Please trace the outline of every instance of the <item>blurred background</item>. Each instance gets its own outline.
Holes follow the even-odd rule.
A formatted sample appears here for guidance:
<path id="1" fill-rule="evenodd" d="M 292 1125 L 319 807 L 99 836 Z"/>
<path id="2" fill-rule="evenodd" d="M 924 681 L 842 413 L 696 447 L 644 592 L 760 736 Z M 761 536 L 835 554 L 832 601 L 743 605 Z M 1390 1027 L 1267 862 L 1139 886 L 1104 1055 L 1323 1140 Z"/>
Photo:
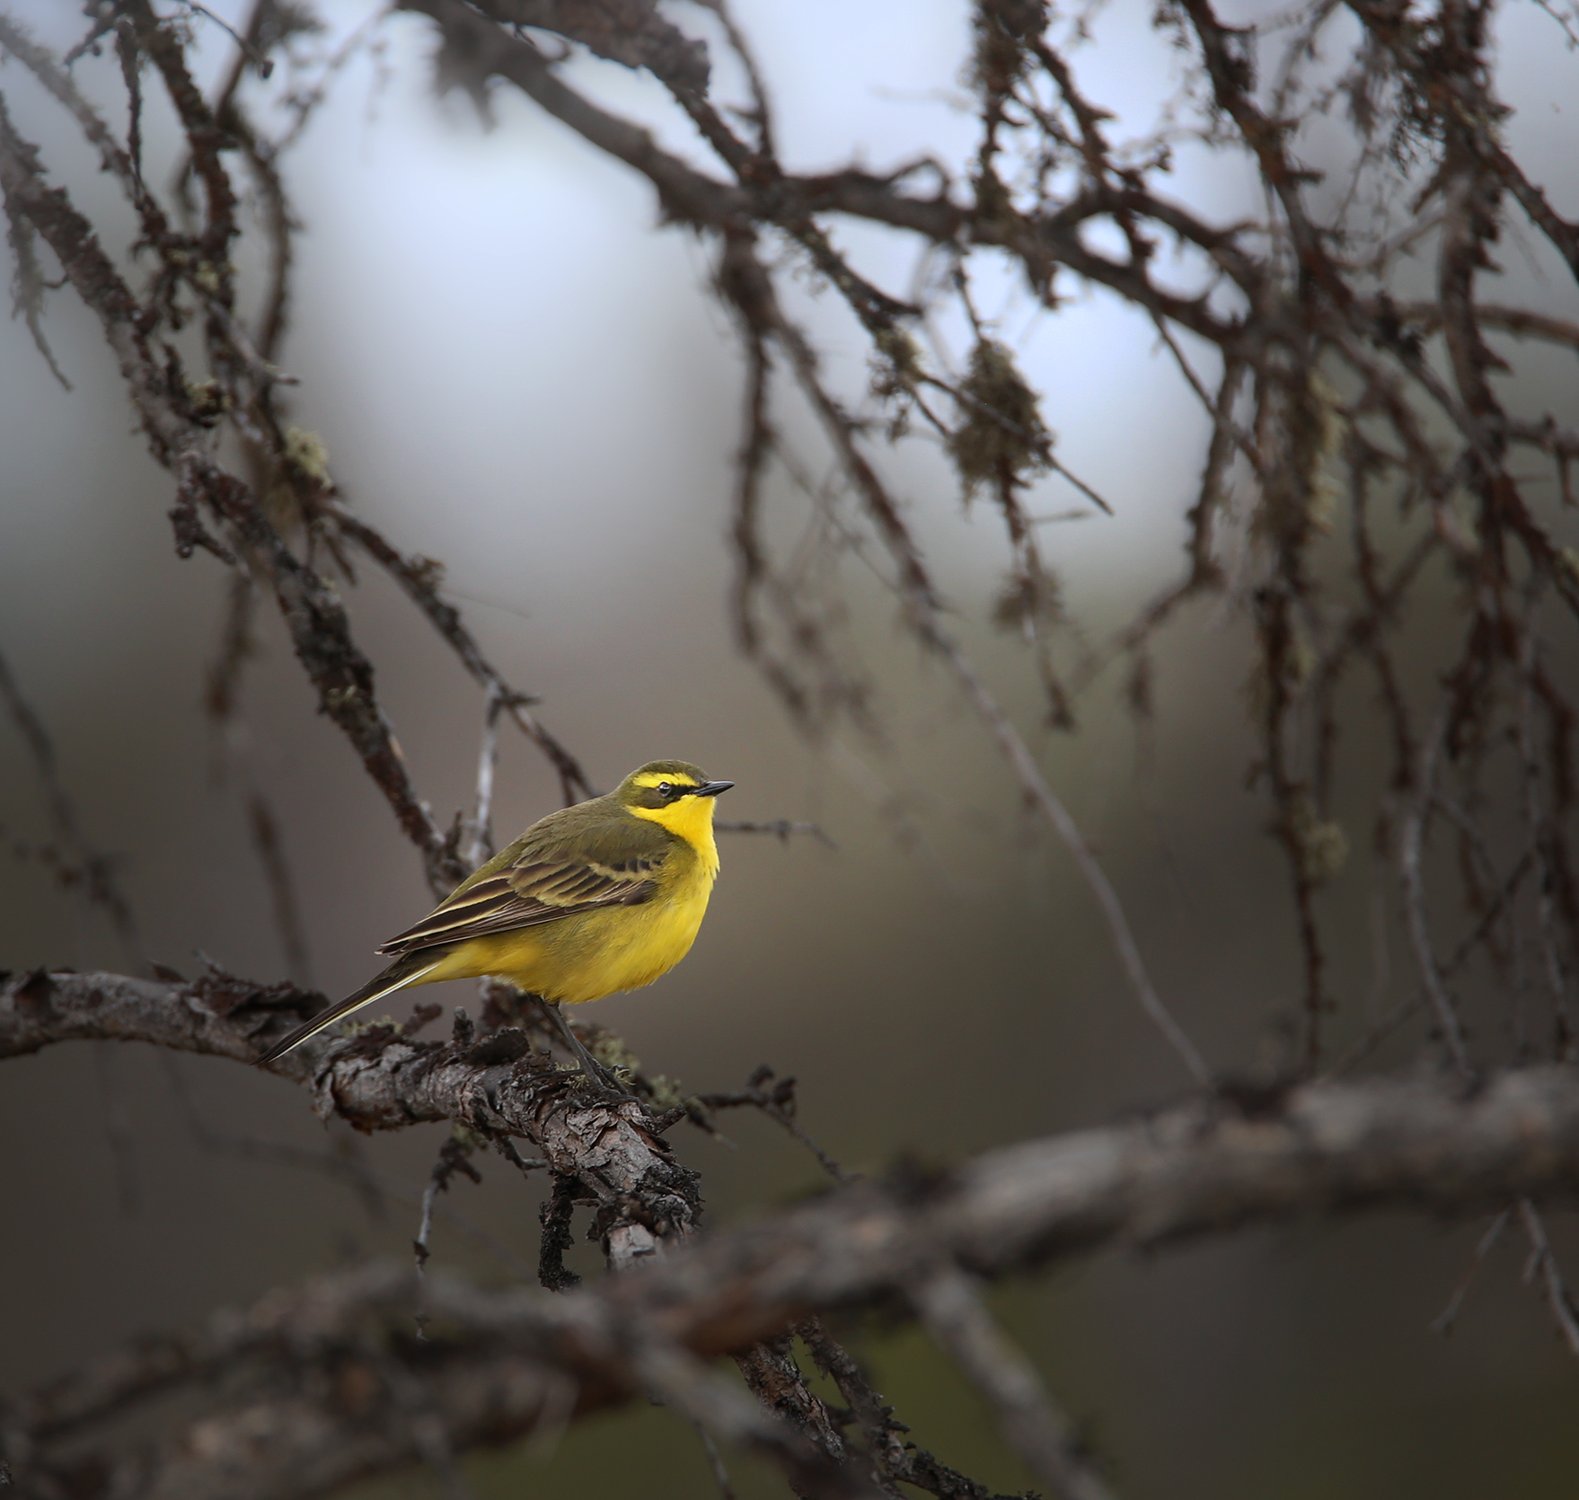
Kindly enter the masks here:
<path id="1" fill-rule="evenodd" d="M 295 420 L 320 438 L 347 502 L 403 549 L 443 561 L 446 595 L 603 789 L 646 758 L 681 756 L 738 783 L 721 816 L 814 821 L 832 840 L 726 837 L 721 884 L 697 950 L 659 986 L 596 1007 L 647 1065 L 697 1091 L 736 1088 L 759 1063 L 798 1078 L 802 1126 L 849 1169 L 876 1171 L 905 1153 L 943 1163 L 998 1143 L 1112 1120 L 1186 1093 L 1190 1079 L 1137 1009 L 1090 897 L 1065 854 L 1031 822 L 982 727 L 903 633 L 892 597 L 856 569 L 847 574 L 849 626 L 879 686 L 877 733 L 799 734 L 730 635 L 728 509 L 740 432 L 742 366 L 697 240 L 659 227 L 650 188 L 515 98 L 496 96 L 491 129 L 464 98 L 433 96 L 425 26 L 409 16 L 379 24 L 377 48 L 351 60 L 285 169 L 303 223 L 286 363 Z M 419 862 L 337 731 L 321 717 L 275 621 L 246 677 L 243 730 L 218 744 L 201 707 L 228 581 L 210 558 L 173 555 L 168 478 L 150 463 L 97 330 L 67 295 L 53 297 L 47 331 L 74 391 L 56 385 L 17 320 L 0 331 L 0 650 L 49 734 L 86 837 L 113 856 L 148 955 L 188 974 L 207 956 L 235 973 L 346 991 L 371 973 L 377 944 L 428 908 Z M 1579 1469 L 1574 1372 L 1509 1239 L 1491 1253 L 1449 1340 L 1432 1332 L 1486 1225 L 1375 1217 L 1348 1226 L 1259 1232 L 1148 1257 L 1115 1253 L 995 1293 L 997 1307 L 1133 1497 L 1569 1496 Z M 214 1310 L 359 1256 L 407 1256 L 438 1131 L 348 1143 L 309 1117 L 298 1089 L 227 1063 L 99 1045 L 60 1047 L 1 1068 L 0 1387 L 26 1387 L 142 1332 L 197 1328 Z M 1137 728 L 1116 675 L 1081 700 L 1077 733 L 1036 737 L 1042 764 L 1106 863 L 1168 1004 L 1216 1070 L 1262 1074 L 1290 1059 L 1300 977 L 1282 864 L 1247 776 L 1244 624 L 1203 610 L 1169 632 L 1157 656 L 1155 719 Z M 1208 427 L 1146 323 L 1101 293 L 1077 290 L 1055 318 L 1037 314 L 1006 274 L 988 313 L 1039 389 L 1061 458 L 1117 510 L 1045 528 L 1073 620 L 1097 639 L 1176 577 Z M 768 68 L 789 165 L 890 164 L 925 150 L 956 163 L 973 148 L 963 6 L 782 7 L 756 0 L 736 7 Z M 343 590 L 420 790 L 443 822 L 473 799 L 482 703 L 440 643 L 392 587 L 370 572 Z M 129 967 L 137 956 L 47 868 L 50 827 L 34 765 L 9 720 L 0 726 L 0 966 Z M 634 1407 L 545 1442 L 468 1462 L 476 1492 L 599 1495 L 708 1494 L 706 1458 L 683 1425 Z M 968 644 L 1021 724 L 1037 722 L 1034 688 L 1018 651 L 985 624 L 1004 553 L 991 506 L 965 510 L 941 456 L 913 443 L 888 455 Z M 943 1460 L 1004 1489 L 1027 1484 L 971 1394 L 915 1331 L 872 1326 L 855 1338 L 900 1415 Z M 762 1119 L 674 1137 L 723 1225 L 817 1188 L 817 1164 Z M 457 1181 L 433 1236 L 436 1263 L 504 1283 L 536 1259 L 536 1199 L 484 1161 L 481 1187 Z M 1357 997 L 1332 1030 L 1341 1046 L 1413 981 L 1378 963 L 1364 847 L 1324 898 L 1335 992 Z M 1508 129 L 1571 212 L 1577 195 L 1556 49 L 1509 16 L 1502 56 L 1526 105 Z M 1082 75 L 1092 96 L 1124 117 L 1175 87 L 1174 60 L 1142 5 L 1111 4 Z M 13 66 L 0 72 L 13 113 L 62 181 L 116 222 L 110 187 L 61 118 Z M 290 974 L 245 813 L 254 788 L 268 796 L 306 919 L 307 971 Z M 493 825 L 501 842 L 557 803 L 557 780 L 537 755 L 505 734 Z M 652 87 L 608 64 L 576 64 L 612 109 L 657 118 Z M 1185 157 L 1172 190 L 1226 213 L 1251 186 Z M 861 374 L 865 344 L 807 292 L 823 358 Z M 862 265 L 902 291 L 911 252 L 872 236 Z M 70 7 L 10 6 L 53 45 L 78 34 Z M 815 474 L 828 463 L 811 422 L 789 409 L 780 426 Z M 332 1167 L 353 1148 L 385 1192 L 360 1195 Z M 1048 514 L 1088 506 L 1052 477 L 1027 503 Z M 779 1493 L 778 1478 L 731 1454 L 742 1495 Z M 170 169 L 169 121 L 148 121 L 150 178 Z M 417 1472 L 361 1490 L 367 1499 L 435 1493 Z M 818 29 L 837 11 L 846 66 L 830 67 Z M 792 535 L 806 500 L 781 485 L 769 497 Z M 229 39 L 211 26 L 203 55 L 227 67 Z M 82 76 L 118 99 L 111 61 Z M 462 986 L 420 997 L 474 1006 Z M 1573 382 L 1572 366 L 1514 377 Z M 1510 278 L 1546 275 L 1511 255 Z"/>

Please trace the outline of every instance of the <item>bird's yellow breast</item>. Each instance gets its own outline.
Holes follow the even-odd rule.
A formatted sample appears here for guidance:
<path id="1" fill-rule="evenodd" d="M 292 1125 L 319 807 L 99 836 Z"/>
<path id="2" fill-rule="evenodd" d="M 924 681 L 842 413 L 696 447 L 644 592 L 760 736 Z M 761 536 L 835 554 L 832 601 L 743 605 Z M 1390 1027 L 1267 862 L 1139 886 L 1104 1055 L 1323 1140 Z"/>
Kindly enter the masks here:
<path id="1" fill-rule="evenodd" d="M 659 891 L 646 903 L 582 912 L 546 924 L 476 937 L 455 945 L 422 982 L 496 975 L 551 1002 L 577 1004 L 652 983 L 681 961 L 690 950 L 706 911 L 718 868 L 716 847 L 705 851 L 692 846 L 677 849 L 658 876 Z"/>

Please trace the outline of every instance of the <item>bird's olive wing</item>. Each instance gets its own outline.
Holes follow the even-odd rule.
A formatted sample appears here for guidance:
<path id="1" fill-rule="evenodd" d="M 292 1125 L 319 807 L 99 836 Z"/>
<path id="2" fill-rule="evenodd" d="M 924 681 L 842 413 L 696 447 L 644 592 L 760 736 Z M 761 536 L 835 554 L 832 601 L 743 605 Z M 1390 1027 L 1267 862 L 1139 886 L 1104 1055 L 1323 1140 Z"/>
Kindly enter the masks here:
<path id="1" fill-rule="evenodd" d="M 379 951 L 398 954 L 432 946 L 453 944 L 476 937 L 553 922 L 575 914 L 604 907 L 637 905 L 651 899 L 657 890 L 656 876 L 662 863 L 662 854 L 647 853 L 606 860 L 579 854 L 537 858 L 525 851 L 519 862 L 465 884 L 418 923 L 387 942 Z"/>

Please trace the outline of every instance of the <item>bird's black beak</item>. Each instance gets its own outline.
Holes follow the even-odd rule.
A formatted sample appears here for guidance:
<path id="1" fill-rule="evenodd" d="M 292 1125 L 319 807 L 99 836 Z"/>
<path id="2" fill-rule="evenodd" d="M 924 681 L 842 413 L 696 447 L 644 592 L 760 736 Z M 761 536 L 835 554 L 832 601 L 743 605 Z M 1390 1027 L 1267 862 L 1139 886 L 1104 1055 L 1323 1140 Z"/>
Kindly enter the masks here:
<path id="1" fill-rule="evenodd" d="M 712 780 L 703 783 L 695 788 L 692 794 L 699 797 L 714 797 L 734 787 L 735 782 L 724 780 Z"/>

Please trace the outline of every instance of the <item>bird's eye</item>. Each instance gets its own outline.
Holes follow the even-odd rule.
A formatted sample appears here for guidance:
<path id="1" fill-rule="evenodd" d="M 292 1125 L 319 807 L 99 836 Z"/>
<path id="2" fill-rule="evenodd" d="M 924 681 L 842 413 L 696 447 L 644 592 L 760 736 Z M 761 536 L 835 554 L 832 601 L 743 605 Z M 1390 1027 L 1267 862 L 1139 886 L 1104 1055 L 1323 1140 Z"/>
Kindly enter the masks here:
<path id="1" fill-rule="evenodd" d="M 659 783 L 656 789 L 664 798 L 671 798 L 675 795 L 676 789 L 674 785 L 667 781 Z"/>

